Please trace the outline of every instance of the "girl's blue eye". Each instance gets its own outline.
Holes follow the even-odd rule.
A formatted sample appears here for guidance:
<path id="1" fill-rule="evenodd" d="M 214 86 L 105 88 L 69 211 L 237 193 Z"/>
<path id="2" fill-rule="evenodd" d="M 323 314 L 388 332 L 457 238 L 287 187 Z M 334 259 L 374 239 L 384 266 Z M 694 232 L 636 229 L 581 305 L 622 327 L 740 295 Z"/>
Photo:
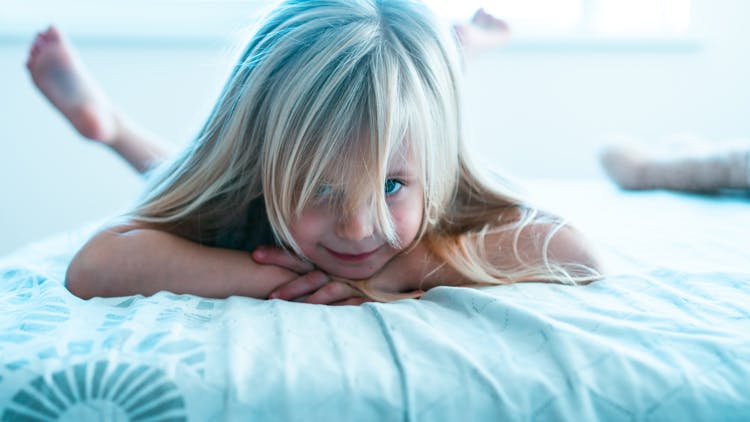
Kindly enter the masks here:
<path id="1" fill-rule="evenodd" d="M 387 179 L 385 182 L 385 192 L 386 196 L 394 195 L 396 193 L 403 187 L 403 183 L 399 181 L 396 179 Z"/>
<path id="2" fill-rule="evenodd" d="M 326 196 L 332 193 L 332 187 L 329 185 L 321 185 L 317 190 L 316 195 L 317 197 L 321 197 Z"/>

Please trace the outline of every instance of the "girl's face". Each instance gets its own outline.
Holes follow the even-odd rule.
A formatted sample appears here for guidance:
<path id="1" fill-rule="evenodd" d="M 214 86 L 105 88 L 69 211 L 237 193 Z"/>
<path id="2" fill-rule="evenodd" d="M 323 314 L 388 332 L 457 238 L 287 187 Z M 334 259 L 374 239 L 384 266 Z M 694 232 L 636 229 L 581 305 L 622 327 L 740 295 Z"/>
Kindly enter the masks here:
<path id="1" fill-rule="evenodd" d="M 421 224 L 423 212 L 423 186 L 416 174 L 417 168 L 411 154 L 398 154 L 389 164 L 388 174 L 384 189 L 388 205 L 401 247 L 392 247 L 377 230 L 372 210 L 365 205 L 361 206 L 350 215 L 342 216 L 331 210 L 326 192 L 322 192 L 318 200 L 305 207 L 300 217 L 289 226 L 291 234 L 307 258 L 320 269 L 330 275 L 350 279 L 365 279 L 371 277 L 405 248 L 411 245 L 417 236 Z"/>

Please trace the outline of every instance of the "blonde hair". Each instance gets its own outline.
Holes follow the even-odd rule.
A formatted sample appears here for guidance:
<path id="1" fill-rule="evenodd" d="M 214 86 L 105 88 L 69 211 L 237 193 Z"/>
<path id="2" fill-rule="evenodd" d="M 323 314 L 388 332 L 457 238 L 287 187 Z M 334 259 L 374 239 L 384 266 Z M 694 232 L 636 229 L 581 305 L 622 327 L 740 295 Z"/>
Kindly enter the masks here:
<path id="1" fill-rule="evenodd" d="M 546 261 L 542 267 L 524 264 L 523 268 L 497 269 L 487 260 L 478 240 L 489 230 L 521 230 L 535 221 L 536 214 L 512 189 L 482 180 L 463 150 L 460 108 L 460 64 L 455 39 L 423 3 L 412 0 L 288 0 L 281 3 L 262 20 L 234 68 L 217 103 L 195 141 L 174 160 L 155 173 L 141 203 L 132 213 L 133 219 L 201 242 L 208 242 L 222 230 L 239 224 L 252 204 L 262 200 L 276 241 L 302 255 L 289 230 L 289 225 L 322 188 L 332 186 L 348 193 L 336 206 L 344 215 L 363 202 L 372 206 L 376 228 L 393 246 L 399 244 L 383 193 L 389 159 L 407 146 L 416 158 L 424 190 L 424 214 L 417 239 L 425 239 L 437 255 L 474 281 L 498 284 L 534 278 L 556 281 L 575 281 L 581 278 Z"/>

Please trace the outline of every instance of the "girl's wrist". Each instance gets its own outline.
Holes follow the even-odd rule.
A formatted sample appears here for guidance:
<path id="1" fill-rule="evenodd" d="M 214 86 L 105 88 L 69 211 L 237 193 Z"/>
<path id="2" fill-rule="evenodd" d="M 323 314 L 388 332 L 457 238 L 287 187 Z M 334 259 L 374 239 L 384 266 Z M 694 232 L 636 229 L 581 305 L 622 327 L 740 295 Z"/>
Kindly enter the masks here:
<path id="1" fill-rule="evenodd" d="M 382 280 L 382 283 L 377 283 L 375 287 L 382 288 L 395 292 L 401 292 L 419 290 L 426 290 L 438 284 L 444 273 L 449 271 L 447 265 L 442 265 L 440 259 L 432 253 L 426 242 L 420 241 L 418 245 L 409 250 L 398 255 L 377 278 Z"/>
<path id="2" fill-rule="evenodd" d="M 417 283 L 413 289 L 428 290 L 436 286 L 447 285 L 456 286 L 468 283 L 465 276 L 459 272 L 440 257 L 434 253 L 431 249 L 425 242 L 421 243 L 414 252 L 418 252 L 415 257 L 419 260 L 414 267 L 419 269 L 417 278 Z"/>

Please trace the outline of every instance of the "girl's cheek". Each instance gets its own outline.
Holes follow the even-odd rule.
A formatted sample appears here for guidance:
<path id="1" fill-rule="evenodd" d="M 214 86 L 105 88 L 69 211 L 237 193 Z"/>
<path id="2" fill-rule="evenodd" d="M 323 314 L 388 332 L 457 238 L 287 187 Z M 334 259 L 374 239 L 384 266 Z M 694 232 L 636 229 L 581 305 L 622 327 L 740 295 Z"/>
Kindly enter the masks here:
<path id="1" fill-rule="evenodd" d="M 402 206 L 392 209 L 394 223 L 396 224 L 398 234 L 402 242 L 406 245 L 411 244 L 418 232 L 422 221 L 422 211 L 421 202 L 418 204 L 408 204 L 409 206 Z"/>
<path id="2" fill-rule="evenodd" d="M 290 226 L 292 236 L 297 243 L 301 246 L 312 241 L 318 236 L 321 229 L 322 221 L 321 217 L 317 211 L 305 209 L 299 219 Z"/>

